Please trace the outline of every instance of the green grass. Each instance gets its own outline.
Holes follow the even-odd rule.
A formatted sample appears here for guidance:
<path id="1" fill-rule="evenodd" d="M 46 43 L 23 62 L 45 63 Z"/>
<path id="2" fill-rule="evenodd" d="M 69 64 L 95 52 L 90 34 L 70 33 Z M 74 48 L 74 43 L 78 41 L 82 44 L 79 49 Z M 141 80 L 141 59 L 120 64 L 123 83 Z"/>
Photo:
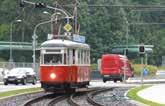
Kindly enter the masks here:
<path id="1" fill-rule="evenodd" d="M 32 88 L 24 89 L 14 90 L 10 91 L 0 92 L 0 99 L 3 98 L 11 96 L 20 95 L 18 94 L 28 93 L 40 91 L 42 90 L 42 89 L 38 87 L 36 88 Z"/>
<path id="2" fill-rule="evenodd" d="M 144 99 L 138 96 L 137 93 L 141 90 L 145 89 L 149 87 L 152 87 L 150 86 L 143 86 L 141 87 L 137 87 L 130 90 L 127 94 L 128 97 L 136 101 L 138 101 L 142 103 L 146 104 L 150 106 L 165 106 L 165 104 L 161 104 L 157 103 L 147 100 Z"/>
<path id="3" fill-rule="evenodd" d="M 163 66 L 159 67 L 158 66 L 158 70 L 165 70 L 165 66 L 161 67 Z"/>

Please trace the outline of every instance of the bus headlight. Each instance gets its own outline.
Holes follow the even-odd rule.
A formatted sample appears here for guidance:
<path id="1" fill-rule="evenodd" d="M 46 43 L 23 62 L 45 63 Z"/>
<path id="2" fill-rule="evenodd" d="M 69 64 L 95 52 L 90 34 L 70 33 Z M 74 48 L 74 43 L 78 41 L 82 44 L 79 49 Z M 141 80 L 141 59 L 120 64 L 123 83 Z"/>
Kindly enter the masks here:
<path id="1" fill-rule="evenodd" d="M 56 78 L 56 74 L 55 73 L 51 73 L 50 76 L 51 79 L 55 79 Z"/>

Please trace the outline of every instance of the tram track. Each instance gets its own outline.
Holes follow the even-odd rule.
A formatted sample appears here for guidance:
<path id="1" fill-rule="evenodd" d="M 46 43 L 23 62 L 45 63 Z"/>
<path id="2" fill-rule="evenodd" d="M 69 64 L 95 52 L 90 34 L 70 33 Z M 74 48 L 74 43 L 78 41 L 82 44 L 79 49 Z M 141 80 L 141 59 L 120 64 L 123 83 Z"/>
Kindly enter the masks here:
<path id="1" fill-rule="evenodd" d="M 113 90 L 113 88 L 105 88 L 107 89 L 102 89 L 94 91 L 88 94 L 87 99 L 88 102 L 95 106 L 104 106 L 104 105 L 97 102 L 94 98 L 94 96 L 99 94 L 100 93 L 105 92 L 109 90 Z"/>
<path id="2" fill-rule="evenodd" d="M 53 96 L 53 94 L 47 94 L 45 95 L 44 95 L 34 98 L 28 100 L 24 102 L 21 106 L 31 106 L 36 103 L 41 101 L 47 98 L 52 98 Z"/>
<path id="3" fill-rule="evenodd" d="M 27 99 L 20 104 L 20 103 L 17 105 L 16 103 L 16 106 L 59 106 L 63 105 L 61 106 L 112 106 L 116 105 L 121 106 L 128 106 L 126 105 L 133 106 L 138 106 L 136 105 L 131 103 L 124 98 L 124 94 L 129 88 L 128 86 L 127 88 L 121 87 L 112 87 L 110 88 L 89 88 L 81 90 L 75 91 L 77 92 L 63 93 L 65 92 L 57 93 L 43 93 L 43 92 L 37 96 Z M 19 102 L 22 102 L 20 101 L 18 101 L 18 98 L 17 101 Z M 8 106 L 7 104 L 6 106 Z"/>
<path id="4" fill-rule="evenodd" d="M 44 106 L 52 106 L 63 100 L 67 99 L 68 97 L 68 95 L 64 95 L 56 97 L 49 101 L 47 105 Z"/>

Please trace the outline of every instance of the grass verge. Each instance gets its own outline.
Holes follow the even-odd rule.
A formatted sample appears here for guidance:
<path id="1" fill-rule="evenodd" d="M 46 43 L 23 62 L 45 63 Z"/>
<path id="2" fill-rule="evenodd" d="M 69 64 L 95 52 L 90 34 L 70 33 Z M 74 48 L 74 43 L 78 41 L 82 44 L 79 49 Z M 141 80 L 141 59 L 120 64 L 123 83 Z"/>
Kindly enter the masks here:
<path id="1" fill-rule="evenodd" d="M 41 91 L 43 90 L 39 87 L 35 87 L 37 88 L 30 88 L 24 89 L 14 90 L 2 92 L 0 92 L 0 99 L 5 98 L 12 96 L 18 95 L 26 93 L 37 92 L 37 91 Z"/>
<path id="2" fill-rule="evenodd" d="M 127 96 L 132 99 L 136 101 L 138 101 L 147 105 L 152 106 L 165 106 L 164 104 L 161 104 L 157 103 L 147 100 L 144 99 L 137 95 L 137 93 L 141 90 L 145 89 L 149 87 L 152 87 L 150 86 L 143 86 L 141 87 L 137 87 L 132 89 L 128 91 Z"/>

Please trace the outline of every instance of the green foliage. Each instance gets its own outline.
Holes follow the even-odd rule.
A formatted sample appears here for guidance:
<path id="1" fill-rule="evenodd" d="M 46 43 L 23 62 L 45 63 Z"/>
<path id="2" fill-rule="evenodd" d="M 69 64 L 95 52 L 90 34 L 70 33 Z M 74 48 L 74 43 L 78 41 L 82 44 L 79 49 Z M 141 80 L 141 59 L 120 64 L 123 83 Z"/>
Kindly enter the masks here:
<path id="1" fill-rule="evenodd" d="M 0 27 L 0 39 L 3 40 L 7 40 L 5 39 L 7 34 L 10 34 L 8 33 L 9 29 L 9 25 L 5 24 L 1 24 Z"/>
<path id="2" fill-rule="evenodd" d="M 91 64 L 91 70 L 94 71 L 98 70 L 98 64 Z"/>
<path id="3" fill-rule="evenodd" d="M 155 75 L 156 71 L 157 71 L 157 67 L 156 66 L 148 65 L 144 67 L 149 71 L 149 76 L 151 76 Z M 135 75 L 140 76 L 141 75 L 142 65 L 140 64 L 133 64 L 134 71 Z"/>
<path id="4" fill-rule="evenodd" d="M 123 7 L 99 6 L 93 7 L 88 5 L 123 5 L 127 4 L 134 5 L 150 5 L 150 4 L 154 5 L 158 5 L 164 2 L 164 0 L 128 0 L 124 1 L 120 0 L 97 0 L 93 1 L 89 0 L 80 0 L 78 10 L 78 22 L 81 26 L 80 27 L 80 34 L 86 36 L 87 43 L 91 46 L 91 57 L 92 63 L 96 63 L 97 59 L 101 57 L 102 54 L 107 53 L 111 53 L 111 50 L 114 45 L 121 45 L 126 44 L 126 32 L 127 27 L 126 20 L 127 19 L 129 23 L 140 23 L 165 22 L 164 15 L 164 11 L 154 12 L 152 11 L 148 12 L 136 11 L 132 11 L 133 9 L 128 7 L 128 8 Z M 52 15 L 54 11 L 49 9 L 43 8 L 34 8 L 34 6 L 26 4 L 24 9 L 19 6 L 18 1 L 14 0 L 0 0 L 0 11 L 1 15 L 0 20 L 0 41 L 9 41 L 10 27 L 10 23 L 17 19 L 22 19 L 23 21 L 22 23 L 18 23 L 13 25 L 13 41 L 22 41 L 31 42 L 32 38 L 33 32 L 35 25 L 46 20 L 50 20 L 50 15 L 46 14 L 43 14 L 43 11 L 47 11 Z M 153 55 L 149 56 L 149 64 L 160 65 L 161 63 L 160 58 L 165 54 L 165 50 L 164 46 L 165 38 L 164 36 L 165 32 L 164 25 L 138 25 L 130 24 L 128 30 L 129 28 L 129 33 L 128 44 L 137 44 L 142 43 L 152 45 L 154 45 L 154 50 Z M 71 14 L 73 14 L 73 5 L 74 1 L 70 0 L 46 0 L 48 1 L 42 0 L 29 0 L 35 2 L 43 2 L 49 5 L 54 6 L 57 4 L 65 5 L 63 8 Z M 51 33 L 50 28 L 50 24 L 46 24 L 41 26 L 37 30 L 38 42 L 40 43 L 46 40 L 47 34 Z M 19 61 L 22 58 L 21 53 L 17 53 L 15 56 Z M 8 54 L 4 52 L 3 57 L 8 61 Z M 32 60 L 31 56 L 26 56 L 28 59 L 25 60 Z"/>

